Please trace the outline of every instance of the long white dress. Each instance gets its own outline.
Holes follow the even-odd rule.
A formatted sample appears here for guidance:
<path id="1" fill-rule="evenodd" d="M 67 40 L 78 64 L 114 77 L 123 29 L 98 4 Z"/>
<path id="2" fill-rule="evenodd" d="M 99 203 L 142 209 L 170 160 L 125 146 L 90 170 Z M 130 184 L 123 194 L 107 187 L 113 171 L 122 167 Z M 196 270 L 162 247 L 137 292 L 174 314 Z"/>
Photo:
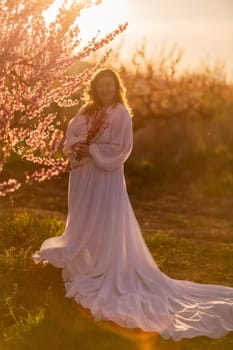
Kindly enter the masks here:
<path id="1" fill-rule="evenodd" d="M 58 268 L 62 268 L 62 275 L 66 292 L 65 297 L 73 298 L 84 307 L 89 308 L 95 320 L 111 320 L 124 328 L 137 328 L 149 332 L 158 332 L 165 339 L 171 339 L 177 341 L 183 338 L 190 338 L 198 336 L 207 336 L 213 338 L 218 338 L 233 330 L 233 288 L 222 285 L 204 284 L 170 278 L 161 271 L 154 260 L 144 240 L 128 196 L 124 174 L 124 163 L 131 153 L 133 146 L 133 135 L 132 120 L 126 108 L 119 102 L 115 108 L 109 106 L 106 120 L 108 125 L 90 146 L 91 156 L 83 158 L 82 165 L 70 171 L 69 175 L 68 198 L 68 212 L 65 230 L 62 235 L 46 239 L 41 246 L 32 256 L 35 263 L 49 263 Z M 80 111 L 68 124 L 63 150 L 65 154 L 75 142 L 85 139 L 88 127 L 85 116 Z"/>

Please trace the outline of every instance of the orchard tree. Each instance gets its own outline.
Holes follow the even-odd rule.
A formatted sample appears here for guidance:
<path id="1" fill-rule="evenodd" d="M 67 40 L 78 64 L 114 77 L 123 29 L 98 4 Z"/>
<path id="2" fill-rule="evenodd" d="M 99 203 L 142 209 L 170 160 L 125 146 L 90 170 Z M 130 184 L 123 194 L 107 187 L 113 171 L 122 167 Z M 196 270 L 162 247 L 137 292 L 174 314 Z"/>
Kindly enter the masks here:
<path id="1" fill-rule="evenodd" d="M 83 87 L 90 79 L 92 75 L 99 67 L 103 66 L 111 50 L 107 50 L 95 65 L 74 75 L 68 74 L 69 67 L 87 57 L 110 42 L 120 33 L 126 29 L 127 23 L 119 25 L 116 29 L 101 39 L 93 37 L 86 46 L 80 49 L 79 28 L 75 21 L 80 15 L 80 11 L 87 7 L 99 5 L 99 0 L 94 5 L 92 1 L 73 1 L 69 7 L 67 1 L 63 2 L 54 21 L 47 24 L 44 17 L 44 12 L 53 4 L 54 0 L 1 0 L 0 13 L 0 94 L 1 107 L 0 112 L 0 174 L 1 174 L 10 156 L 15 152 L 21 158 L 38 165 L 37 169 L 30 173 L 26 171 L 24 182 L 42 181 L 65 172 L 69 170 L 68 161 L 59 151 L 59 146 L 65 137 L 56 113 L 48 113 L 48 108 L 54 102 L 60 107 L 67 107 L 74 106 L 80 103 L 79 99 L 73 99 L 72 94 L 82 91 Z M 22 185 L 22 181 L 14 177 L 0 181 L 0 195 L 3 196 L 18 189 Z"/>
<path id="2" fill-rule="evenodd" d="M 220 62 L 216 62 L 211 68 L 210 62 L 203 63 L 200 67 L 199 71 L 179 70 L 179 65 L 182 61 L 183 51 L 175 44 L 166 50 L 164 44 L 160 47 L 154 46 L 150 54 L 145 40 L 139 45 L 135 46 L 130 55 L 130 65 L 128 60 L 122 56 L 123 47 L 121 42 L 119 46 L 113 53 L 109 59 L 111 66 L 119 71 L 126 85 L 128 93 L 128 99 L 133 108 L 135 116 L 134 124 L 135 130 L 144 126 L 145 122 L 152 120 L 159 120 L 170 123 L 171 119 L 189 123 L 190 119 L 210 119 L 217 116 L 221 117 L 227 107 L 230 111 L 232 107 L 232 84 L 227 82 L 224 63 Z M 88 59 L 93 65 L 99 56 L 98 51 Z"/>

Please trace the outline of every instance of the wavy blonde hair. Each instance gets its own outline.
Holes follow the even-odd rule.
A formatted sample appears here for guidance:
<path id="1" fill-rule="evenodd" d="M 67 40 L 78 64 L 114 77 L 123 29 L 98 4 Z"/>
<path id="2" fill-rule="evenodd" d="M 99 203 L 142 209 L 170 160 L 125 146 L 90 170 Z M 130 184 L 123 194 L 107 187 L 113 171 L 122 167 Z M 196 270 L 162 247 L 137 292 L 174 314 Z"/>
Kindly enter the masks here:
<path id="1" fill-rule="evenodd" d="M 129 113 L 131 118 L 133 118 L 133 115 L 131 107 L 129 105 L 126 95 L 126 88 L 120 76 L 115 70 L 111 69 L 99 69 L 94 75 L 91 80 L 89 85 L 84 93 L 84 98 L 85 104 L 83 107 L 84 113 L 88 115 L 92 114 L 102 106 L 101 101 L 98 96 L 96 87 L 97 85 L 97 81 L 101 78 L 105 76 L 111 76 L 113 79 L 115 83 L 116 89 L 116 93 L 114 101 L 114 105 L 115 107 L 118 102 L 124 105 L 127 109 Z"/>

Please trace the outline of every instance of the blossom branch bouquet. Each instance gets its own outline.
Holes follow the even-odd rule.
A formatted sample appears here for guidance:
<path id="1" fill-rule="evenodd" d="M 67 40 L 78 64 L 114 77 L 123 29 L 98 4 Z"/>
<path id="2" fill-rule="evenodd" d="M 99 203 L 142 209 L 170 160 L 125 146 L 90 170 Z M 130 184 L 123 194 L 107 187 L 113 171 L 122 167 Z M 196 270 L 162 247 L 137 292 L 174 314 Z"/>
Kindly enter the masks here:
<path id="1" fill-rule="evenodd" d="M 100 132 L 101 128 L 104 129 L 108 126 L 105 125 L 106 113 L 106 107 L 103 107 L 94 112 L 94 113 L 91 117 L 91 125 L 87 133 L 86 140 L 83 142 L 87 145 L 90 145 L 99 134 L 99 130 Z M 71 149 L 68 153 L 67 155 L 70 163 L 69 166 L 69 170 L 71 170 L 81 165 L 80 162 L 82 156 L 77 154 L 78 149 L 73 147 L 71 147 Z"/>

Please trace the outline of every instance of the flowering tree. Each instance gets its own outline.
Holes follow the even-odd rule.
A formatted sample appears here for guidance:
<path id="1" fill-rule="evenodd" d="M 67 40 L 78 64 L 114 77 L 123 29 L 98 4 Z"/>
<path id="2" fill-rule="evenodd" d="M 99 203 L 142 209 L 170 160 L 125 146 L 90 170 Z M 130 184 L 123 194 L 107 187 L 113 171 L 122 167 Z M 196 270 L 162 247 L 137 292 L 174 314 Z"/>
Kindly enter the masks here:
<path id="1" fill-rule="evenodd" d="M 79 50 L 80 40 L 78 39 L 79 29 L 75 21 L 84 7 L 93 6 L 93 1 L 74 1 L 69 8 L 65 1 L 60 8 L 55 20 L 47 25 L 43 16 L 44 10 L 48 9 L 54 0 L 1 0 L 0 15 L 0 99 L 1 103 L 0 116 L 0 174 L 13 151 L 25 160 L 38 164 L 38 169 L 30 173 L 25 171 L 25 182 L 40 181 L 50 178 L 68 170 L 68 160 L 62 157 L 58 150 L 60 144 L 64 137 L 64 132 L 59 127 L 60 123 L 56 113 L 48 113 L 48 107 L 54 102 L 61 107 L 67 107 L 76 105 L 81 101 L 70 98 L 74 92 L 81 91 L 84 85 L 90 78 L 94 71 L 104 64 L 110 53 L 109 49 L 93 67 L 86 69 L 75 75 L 71 75 L 67 73 L 71 65 L 88 56 L 114 39 L 114 37 L 126 29 L 127 23 L 121 25 L 102 39 L 93 38 L 85 47 Z M 4 196 L 6 193 L 14 191 L 21 186 L 21 182 L 13 177 L 0 183 L 0 195 Z"/>

